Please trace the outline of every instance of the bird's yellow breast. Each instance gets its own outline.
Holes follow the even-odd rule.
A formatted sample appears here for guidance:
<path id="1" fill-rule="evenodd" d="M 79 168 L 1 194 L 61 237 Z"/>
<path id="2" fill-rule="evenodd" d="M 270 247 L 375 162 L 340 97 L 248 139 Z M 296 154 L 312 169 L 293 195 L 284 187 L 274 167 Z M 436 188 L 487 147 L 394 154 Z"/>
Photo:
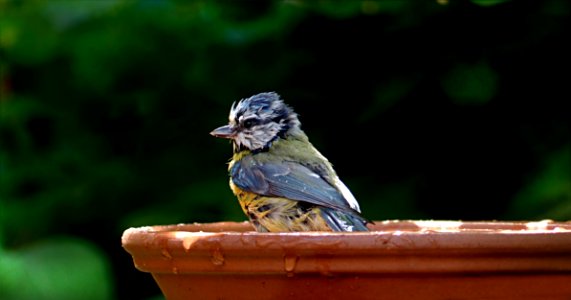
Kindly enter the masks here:
<path id="1" fill-rule="evenodd" d="M 236 186 L 230 178 L 230 186 L 233 192 L 237 197 L 243 211 L 248 217 L 257 230 L 263 232 L 311 231 L 331 231 L 331 230 L 321 215 L 319 207 L 301 208 L 298 201 L 280 197 L 269 197 L 245 191 Z"/>

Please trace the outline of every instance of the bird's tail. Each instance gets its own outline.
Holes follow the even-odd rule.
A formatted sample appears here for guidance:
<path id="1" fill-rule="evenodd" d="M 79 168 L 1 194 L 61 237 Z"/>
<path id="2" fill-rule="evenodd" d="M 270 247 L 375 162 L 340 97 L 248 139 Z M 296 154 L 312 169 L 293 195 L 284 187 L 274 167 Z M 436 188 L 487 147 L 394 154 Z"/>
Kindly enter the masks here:
<path id="1" fill-rule="evenodd" d="M 330 208 L 322 207 L 321 212 L 322 216 L 333 231 L 368 231 L 366 224 L 370 222 L 361 216 L 356 212 L 345 212 Z"/>

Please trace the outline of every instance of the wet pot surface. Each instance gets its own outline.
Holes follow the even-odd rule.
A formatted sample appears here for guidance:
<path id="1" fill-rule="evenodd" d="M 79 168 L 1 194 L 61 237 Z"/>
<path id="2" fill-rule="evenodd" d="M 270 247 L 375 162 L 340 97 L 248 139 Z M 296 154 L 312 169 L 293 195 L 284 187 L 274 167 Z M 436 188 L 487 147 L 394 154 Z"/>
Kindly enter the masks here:
<path id="1" fill-rule="evenodd" d="M 131 228 L 125 231 L 122 238 L 123 246 L 133 257 L 136 268 L 153 275 L 167 299 L 312 299 L 319 297 L 326 299 L 507 299 L 571 299 L 571 223 L 542 222 L 464 222 L 442 221 L 378 221 L 370 226 L 371 231 L 364 233 L 337 233 L 317 232 L 295 233 L 256 233 L 248 223 L 227 222 Z"/>

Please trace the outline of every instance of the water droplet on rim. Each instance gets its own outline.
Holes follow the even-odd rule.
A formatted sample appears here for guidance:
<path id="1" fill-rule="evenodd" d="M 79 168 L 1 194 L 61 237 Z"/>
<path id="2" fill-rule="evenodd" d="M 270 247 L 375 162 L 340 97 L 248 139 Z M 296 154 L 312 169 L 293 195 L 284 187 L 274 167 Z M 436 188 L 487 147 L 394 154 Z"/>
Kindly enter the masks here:
<path id="1" fill-rule="evenodd" d="M 288 278 L 293 276 L 293 272 L 295 269 L 298 259 L 298 257 L 296 256 L 285 256 L 284 259 L 284 268 L 287 273 Z"/>
<path id="2" fill-rule="evenodd" d="M 172 259 L 172 256 L 169 251 L 165 248 L 166 249 L 162 249 L 161 254 L 164 257 L 170 260 Z"/>
<path id="3" fill-rule="evenodd" d="M 213 264 L 217 266 L 220 266 L 224 264 L 224 257 L 222 253 L 219 249 L 215 249 L 211 254 L 211 258 L 210 259 Z"/>

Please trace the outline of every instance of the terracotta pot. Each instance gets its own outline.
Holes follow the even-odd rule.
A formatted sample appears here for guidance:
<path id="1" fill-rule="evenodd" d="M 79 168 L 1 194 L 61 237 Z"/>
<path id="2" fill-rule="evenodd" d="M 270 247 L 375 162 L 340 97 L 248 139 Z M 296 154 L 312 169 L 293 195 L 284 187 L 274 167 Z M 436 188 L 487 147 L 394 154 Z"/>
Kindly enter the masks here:
<path id="1" fill-rule="evenodd" d="M 123 247 L 132 255 L 137 269 L 152 274 L 167 299 L 440 299 L 571 299 L 571 223 L 537 222 L 461 222 L 423 221 L 389 221 L 373 224 L 369 233 L 256 233 L 248 223 L 214 223 L 132 228 L 125 231 L 122 238 Z"/>

